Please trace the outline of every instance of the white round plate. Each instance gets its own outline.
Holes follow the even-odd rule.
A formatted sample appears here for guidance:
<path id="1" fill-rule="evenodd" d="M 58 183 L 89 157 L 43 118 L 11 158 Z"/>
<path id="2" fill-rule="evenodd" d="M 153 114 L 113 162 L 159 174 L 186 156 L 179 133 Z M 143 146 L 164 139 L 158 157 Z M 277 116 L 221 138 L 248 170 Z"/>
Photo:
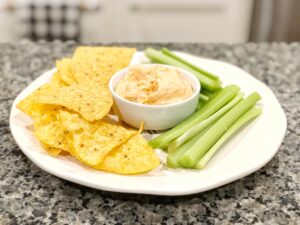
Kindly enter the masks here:
<path id="1" fill-rule="evenodd" d="M 32 132 L 32 120 L 26 115 L 16 108 L 16 104 L 40 86 L 50 80 L 51 77 L 55 70 L 48 71 L 39 77 L 18 95 L 13 104 L 10 116 L 10 126 L 12 134 L 20 148 L 26 156 L 40 168 L 60 178 L 83 185 L 98 189 L 117 192 L 150 194 L 159 195 L 184 195 L 202 192 L 218 187 L 236 180 L 250 174 L 264 166 L 277 152 L 285 134 L 287 124 L 285 115 L 278 101 L 272 92 L 267 86 L 244 71 L 232 65 L 223 62 L 201 58 L 180 52 L 176 52 L 182 57 L 194 64 L 219 76 L 225 85 L 232 84 L 237 84 L 246 95 L 254 91 L 259 92 L 262 97 L 260 104 L 263 108 L 263 114 L 241 131 L 224 146 L 218 152 L 204 169 L 200 171 L 179 169 L 175 170 L 168 169 L 163 166 L 147 174 L 128 176 L 120 175 L 94 170 L 83 165 L 70 156 L 60 156 L 55 158 L 47 154 L 41 147 Z M 132 60 L 132 64 L 136 64 L 147 60 L 142 52 L 137 52 Z M 164 156 L 161 151 L 157 150 L 158 154 L 164 159 Z"/>

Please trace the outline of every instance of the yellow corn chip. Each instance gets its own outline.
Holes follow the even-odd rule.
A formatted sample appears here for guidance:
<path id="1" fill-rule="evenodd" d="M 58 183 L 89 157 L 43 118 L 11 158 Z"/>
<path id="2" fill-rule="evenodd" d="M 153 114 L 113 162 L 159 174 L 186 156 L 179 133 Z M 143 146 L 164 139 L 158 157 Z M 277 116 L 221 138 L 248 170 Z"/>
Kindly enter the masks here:
<path id="1" fill-rule="evenodd" d="M 44 143 L 41 143 L 42 147 L 46 150 L 46 152 L 55 157 L 62 153 L 63 151 L 63 150 L 58 148 L 54 148 Z"/>
<path id="2" fill-rule="evenodd" d="M 52 147 L 46 144 L 41 142 L 41 144 L 45 151 L 51 155 L 52 156 L 57 157 L 59 155 L 66 156 L 70 154 L 69 152 L 62 149 Z"/>
<path id="3" fill-rule="evenodd" d="M 39 116 L 44 113 L 45 109 L 45 108 L 49 107 L 44 104 L 38 103 L 34 101 L 34 97 L 42 90 L 46 90 L 50 88 L 50 87 L 47 83 L 36 90 L 24 99 L 20 101 L 17 105 L 17 108 L 25 113 L 30 116 L 33 117 Z"/>
<path id="4" fill-rule="evenodd" d="M 104 122 L 100 122 L 96 125 L 98 129 L 71 133 L 69 134 L 68 139 L 71 149 L 72 154 L 80 161 L 87 165 L 91 166 L 95 166 L 101 163 L 105 157 L 112 149 L 121 144 L 125 142 L 131 137 L 137 133 L 131 130 L 126 129 L 121 126 L 110 124 Z"/>
<path id="5" fill-rule="evenodd" d="M 19 102 L 16 107 L 20 110 L 27 114 L 28 115 L 32 117 L 35 116 L 37 109 L 38 108 L 44 104 L 39 104 L 37 106 L 33 100 L 33 99 L 32 95 L 29 96 Z"/>
<path id="6" fill-rule="evenodd" d="M 81 47 L 76 50 L 72 59 L 67 58 L 57 61 L 56 65 L 57 69 L 52 78 L 49 84 L 44 85 L 17 104 L 18 108 L 33 118 L 34 124 L 34 134 L 41 143 L 43 147 L 50 155 L 54 156 L 70 154 L 83 163 L 91 167 L 102 170 L 122 174 L 134 174 L 146 172 L 151 170 L 158 166 L 159 160 L 154 151 L 140 134 L 143 128 L 142 124 L 139 131 L 132 130 L 120 125 L 118 121 L 113 120 L 108 114 L 112 108 L 113 100 L 107 84 L 110 78 L 114 73 L 123 68 L 128 66 L 135 51 L 133 48 L 101 47 Z"/>
<path id="7" fill-rule="evenodd" d="M 73 74 L 72 67 L 72 59 L 68 58 L 64 58 L 64 59 L 57 61 L 56 64 L 57 70 L 60 77 L 67 85 L 71 85 L 77 83 Z"/>
<path id="8" fill-rule="evenodd" d="M 60 123 L 57 121 L 53 121 L 47 124 L 40 124 L 38 123 L 34 124 L 34 133 L 37 139 L 43 142 L 52 147 L 57 148 L 64 149 L 62 150 L 68 151 L 69 149 L 68 143 L 66 138 L 65 135 L 64 130 Z"/>
<path id="9" fill-rule="evenodd" d="M 136 131 L 130 130 L 116 124 L 108 122 L 101 121 L 97 121 L 91 122 L 84 120 L 81 116 L 76 113 L 65 110 L 60 110 L 58 117 L 61 123 L 68 132 L 67 138 L 70 146 L 70 151 L 72 155 L 85 164 L 90 166 L 99 164 L 108 153 L 115 147 L 127 141 L 131 137 L 137 133 Z M 109 117 L 106 121 L 110 121 Z"/>
<path id="10" fill-rule="evenodd" d="M 121 125 L 121 123 L 115 120 L 114 120 L 107 116 L 105 117 L 100 121 L 89 122 L 89 121 L 83 119 L 78 113 L 74 112 L 68 111 L 65 109 L 63 110 L 59 110 L 58 118 L 67 131 L 72 132 L 76 132 L 82 130 L 88 130 L 93 132 L 93 131 L 97 130 L 102 123 L 100 122 L 110 123 L 108 124 L 117 125 Z"/>
<path id="11" fill-rule="evenodd" d="M 77 112 L 86 120 L 91 121 L 102 119 L 110 110 L 113 103 L 113 99 L 107 86 L 101 85 L 93 81 L 90 81 L 83 84 L 76 84 L 69 86 L 58 88 L 53 87 L 44 91 L 43 90 L 33 97 L 35 102 L 46 104 L 60 105 Z"/>
<path id="12" fill-rule="evenodd" d="M 58 73 L 60 72 L 55 72 L 51 79 L 50 84 L 51 86 L 58 87 L 62 87 L 67 85 L 61 78 L 60 74 Z"/>
<path id="13" fill-rule="evenodd" d="M 67 151 L 68 149 L 68 144 L 64 134 L 65 130 L 64 128 L 57 119 L 57 115 L 60 109 L 64 109 L 61 106 L 49 105 L 35 102 L 34 99 L 37 94 L 41 91 L 47 90 L 51 87 L 47 84 L 41 87 L 35 91 L 30 95 L 18 103 L 17 106 L 18 108 L 33 118 L 34 122 L 34 133 L 37 138 L 42 142 L 50 147 L 56 148 L 60 148 Z"/>
<path id="14" fill-rule="evenodd" d="M 54 107 L 53 110 L 46 111 L 41 115 L 37 117 L 34 118 L 34 133 L 37 138 L 37 139 L 51 147 L 56 148 L 58 148 L 67 151 L 69 150 L 69 145 L 67 141 L 66 136 L 67 132 L 61 123 L 57 119 L 58 110 Z"/>
<path id="15" fill-rule="evenodd" d="M 72 67 L 74 74 L 75 79 L 79 82 L 84 82 L 88 80 L 96 78 L 104 84 L 107 84 L 110 78 L 113 74 L 119 70 L 128 66 L 135 51 L 135 48 L 129 48 L 107 47 L 78 47 L 73 56 Z"/>
<path id="16" fill-rule="evenodd" d="M 89 122 L 83 119 L 79 114 L 70 112 L 65 110 L 60 110 L 58 116 L 59 119 L 61 123 L 67 131 L 71 132 L 75 132 L 80 130 L 82 129 L 87 130 L 91 130 L 92 124 L 93 126 L 92 122 Z"/>
<path id="17" fill-rule="evenodd" d="M 143 173 L 152 170 L 158 166 L 160 162 L 155 152 L 144 138 L 139 134 L 129 139 L 127 142 L 117 147 L 107 155 L 101 164 L 96 167 L 98 169 L 110 172 L 121 174 L 134 174 Z"/>

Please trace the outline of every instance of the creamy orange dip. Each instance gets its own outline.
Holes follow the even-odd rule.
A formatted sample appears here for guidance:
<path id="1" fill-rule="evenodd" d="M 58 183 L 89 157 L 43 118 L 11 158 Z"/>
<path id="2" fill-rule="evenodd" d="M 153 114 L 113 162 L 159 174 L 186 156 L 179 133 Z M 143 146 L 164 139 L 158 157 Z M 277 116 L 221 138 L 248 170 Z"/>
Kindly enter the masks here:
<path id="1" fill-rule="evenodd" d="M 116 88 L 116 93 L 128 100 L 134 102 L 152 105 L 157 105 L 174 103 L 182 101 L 190 97 L 193 93 L 193 88 L 190 82 L 185 78 L 181 74 L 179 70 L 165 67 L 157 65 L 158 66 L 147 66 L 139 65 L 130 68 L 117 85 Z"/>

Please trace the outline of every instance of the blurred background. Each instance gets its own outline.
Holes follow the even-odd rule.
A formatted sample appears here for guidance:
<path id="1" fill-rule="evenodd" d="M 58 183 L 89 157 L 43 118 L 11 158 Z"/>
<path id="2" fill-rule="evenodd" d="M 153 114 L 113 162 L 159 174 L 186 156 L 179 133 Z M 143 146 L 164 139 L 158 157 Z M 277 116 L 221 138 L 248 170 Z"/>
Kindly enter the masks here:
<path id="1" fill-rule="evenodd" d="M 223 42 L 228 43 L 254 41 L 258 42 L 281 41 L 289 42 L 300 41 L 300 0 L 294 0 L 175 0 L 0 0 L 0 42 L 12 42 L 27 39 L 35 41 L 42 40 L 52 41 L 57 39 L 64 40 L 74 40 L 84 42 Z"/>

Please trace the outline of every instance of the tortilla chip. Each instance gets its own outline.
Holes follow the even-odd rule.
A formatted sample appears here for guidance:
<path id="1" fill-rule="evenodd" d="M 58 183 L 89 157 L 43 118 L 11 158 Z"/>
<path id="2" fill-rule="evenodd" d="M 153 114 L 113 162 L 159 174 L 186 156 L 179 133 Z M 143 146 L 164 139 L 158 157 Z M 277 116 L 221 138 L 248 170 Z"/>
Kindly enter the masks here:
<path id="1" fill-rule="evenodd" d="M 104 47 L 103 47 L 78 47 L 75 52 L 72 59 L 72 68 L 74 73 L 75 79 L 79 82 L 85 82 L 91 79 L 97 79 L 103 83 L 103 84 L 107 84 L 111 76 L 119 70 L 123 69 L 129 65 L 132 57 L 136 50 L 133 48 Z"/>
<path id="2" fill-rule="evenodd" d="M 91 167 L 111 172 L 122 174 L 133 174 L 145 172 L 153 169 L 160 163 L 153 149 L 149 146 L 147 142 L 136 130 L 132 130 L 120 125 L 118 121 L 112 120 L 108 114 L 110 112 L 113 102 L 112 97 L 107 85 L 110 78 L 114 73 L 123 68 L 128 66 L 136 49 L 128 48 L 102 47 L 80 47 L 76 51 L 72 59 L 68 58 L 57 61 L 57 72 L 55 72 L 49 84 L 44 85 L 26 98 L 19 102 L 17 107 L 24 112 L 32 117 L 34 122 L 34 134 L 48 153 L 53 156 L 70 154 L 83 163 Z M 141 132 L 143 128 L 142 124 L 139 132 Z"/>
<path id="3" fill-rule="evenodd" d="M 51 79 L 50 84 L 51 86 L 58 87 L 62 87 L 67 85 L 61 78 L 60 74 L 58 73 L 60 72 L 55 72 Z"/>
<path id="4" fill-rule="evenodd" d="M 46 152 L 52 156 L 56 157 L 56 156 L 60 155 L 63 151 L 63 150 L 58 148 L 54 148 L 44 143 L 41 143 L 42 147 L 46 150 Z"/>
<path id="5" fill-rule="evenodd" d="M 54 88 L 43 90 L 33 97 L 35 102 L 46 104 L 50 104 L 63 106 L 70 110 L 78 112 L 85 119 L 89 121 L 93 121 L 102 119 L 110 110 L 113 103 L 113 99 L 107 86 L 101 85 L 93 81 L 90 81 L 83 84 L 76 84 L 69 86 L 58 88 Z"/>
<path id="6" fill-rule="evenodd" d="M 100 164 L 108 153 L 114 148 L 119 145 L 127 141 L 131 137 L 136 134 L 136 131 L 126 129 L 121 126 L 111 124 L 103 122 L 100 122 L 89 130 L 83 130 L 80 132 L 69 133 L 68 138 L 69 143 L 71 147 L 71 153 L 80 161 L 87 165 L 91 166 L 95 166 Z"/>
<path id="7" fill-rule="evenodd" d="M 144 138 L 139 134 L 129 139 L 127 142 L 117 147 L 107 155 L 102 163 L 95 168 L 102 170 L 115 173 L 122 174 L 134 174 L 143 173 L 152 170 L 157 167 L 160 163 L 159 159 L 155 153 L 155 152 Z"/>
<path id="8" fill-rule="evenodd" d="M 67 132 L 60 122 L 57 119 L 58 110 L 54 107 L 53 110 L 49 110 L 44 112 L 43 115 L 34 118 L 34 133 L 37 139 L 51 147 L 56 148 L 63 149 L 61 150 L 69 151 L 69 145 L 67 141 L 66 136 Z"/>
<path id="9" fill-rule="evenodd" d="M 72 59 L 68 58 L 64 58 L 64 59 L 57 61 L 56 64 L 57 70 L 59 75 L 63 82 L 67 84 L 67 85 L 71 85 L 77 83 L 77 81 L 75 79 L 72 69 Z"/>
<path id="10" fill-rule="evenodd" d="M 31 116 L 34 122 L 34 133 L 38 140 L 39 140 L 50 147 L 62 149 L 68 151 L 68 144 L 64 134 L 65 130 L 63 126 L 58 122 L 57 117 L 58 111 L 64 108 L 60 106 L 38 103 L 34 101 L 35 96 L 37 96 L 40 91 L 44 91 L 50 88 L 50 84 L 45 84 L 30 95 L 18 103 L 17 106 L 20 110 Z"/>
<path id="11" fill-rule="evenodd" d="M 32 117 L 40 116 L 40 115 L 44 113 L 45 109 L 45 107 L 49 107 L 44 104 L 38 103 L 34 101 L 35 96 L 42 90 L 46 90 L 50 88 L 49 84 L 45 84 L 36 90 L 24 99 L 19 102 L 16 107 L 28 115 Z"/>
<path id="12" fill-rule="evenodd" d="M 74 132 L 82 130 L 91 130 L 91 126 L 94 124 L 85 120 L 78 114 L 77 113 L 64 110 L 60 110 L 58 116 L 59 119 L 61 123 L 67 131 L 72 132 Z"/>
<path id="13" fill-rule="evenodd" d="M 37 139 L 45 143 L 51 147 L 63 149 L 63 150 L 68 151 L 69 149 L 68 143 L 66 138 L 65 137 L 64 129 L 58 121 L 52 121 L 51 123 L 45 124 L 42 125 L 38 123 L 34 124 L 34 133 Z"/>
<path id="14" fill-rule="evenodd" d="M 70 150 L 71 154 L 84 164 L 91 166 L 99 164 L 108 153 L 115 147 L 127 141 L 131 137 L 137 133 L 137 131 L 128 129 L 114 123 L 99 121 L 90 122 L 85 120 L 77 113 L 65 110 L 60 110 L 58 117 L 61 123 L 68 132 L 67 138 L 70 146 Z M 109 118 L 105 121 L 110 121 Z"/>

